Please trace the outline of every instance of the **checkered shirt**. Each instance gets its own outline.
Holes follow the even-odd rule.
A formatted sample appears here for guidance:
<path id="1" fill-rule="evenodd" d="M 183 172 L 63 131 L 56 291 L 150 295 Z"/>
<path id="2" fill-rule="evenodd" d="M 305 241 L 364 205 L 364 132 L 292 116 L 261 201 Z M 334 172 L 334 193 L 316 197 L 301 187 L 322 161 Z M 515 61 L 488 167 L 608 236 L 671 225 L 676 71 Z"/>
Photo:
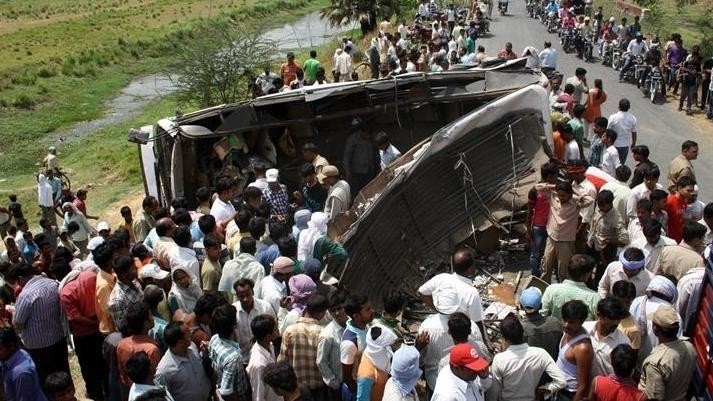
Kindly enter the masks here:
<path id="1" fill-rule="evenodd" d="M 107 306 L 108 311 L 117 327 L 121 327 L 129 306 L 142 301 L 143 295 L 141 288 L 137 281 L 133 281 L 131 285 L 127 285 L 118 280 L 110 295 Z"/>
<path id="2" fill-rule="evenodd" d="M 287 217 L 290 213 L 290 209 L 289 198 L 286 190 L 282 185 L 279 190 L 275 191 L 269 188 L 263 192 L 263 197 L 266 203 L 270 208 L 270 212 L 271 216 L 282 215 Z"/>
<path id="3" fill-rule="evenodd" d="M 305 317 L 300 317 L 297 322 L 286 329 L 283 335 L 280 356 L 279 354 L 278 361 L 286 361 L 292 366 L 297 378 L 298 382 L 305 385 L 310 389 L 317 389 L 325 386 L 322 376 L 317 364 L 317 357 L 319 338 L 322 327 L 316 319 Z"/>
<path id="4" fill-rule="evenodd" d="M 235 394 L 240 401 L 250 401 L 252 396 L 252 392 L 249 380 L 244 367 L 240 348 L 237 342 L 219 337 L 216 333 L 209 341 L 209 357 L 212 362 L 212 366 L 218 383 L 216 383 L 218 392 L 221 396 L 227 396 Z"/>

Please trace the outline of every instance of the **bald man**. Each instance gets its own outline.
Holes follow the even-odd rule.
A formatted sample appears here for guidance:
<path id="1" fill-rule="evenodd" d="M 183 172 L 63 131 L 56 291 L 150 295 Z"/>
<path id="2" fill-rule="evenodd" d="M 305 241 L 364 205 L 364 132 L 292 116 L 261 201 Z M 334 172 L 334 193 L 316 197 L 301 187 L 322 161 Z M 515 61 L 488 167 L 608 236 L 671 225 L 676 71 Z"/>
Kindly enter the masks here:
<path id="1" fill-rule="evenodd" d="M 154 256 L 164 270 L 170 270 L 170 265 L 168 260 L 168 256 L 171 250 L 178 247 L 172 237 L 178 226 L 168 217 L 160 218 L 156 223 L 156 234 L 158 235 L 158 239 L 153 244 L 153 250 Z"/>
<path id="2" fill-rule="evenodd" d="M 472 249 L 467 248 L 458 250 L 453 254 L 452 259 L 453 273 L 442 273 L 435 276 L 421 286 L 418 290 L 419 295 L 424 303 L 438 309 L 433 303 L 433 294 L 437 292 L 452 289 L 458 294 L 459 310 L 469 316 L 471 320 L 476 323 L 481 333 L 483 340 L 487 338 L 484 331 L 483 322 L 483 313 L 481 300 L 477 289 L 473 286 L 473 282 L 472 278 L 475 273 L 475 258 Z"/>

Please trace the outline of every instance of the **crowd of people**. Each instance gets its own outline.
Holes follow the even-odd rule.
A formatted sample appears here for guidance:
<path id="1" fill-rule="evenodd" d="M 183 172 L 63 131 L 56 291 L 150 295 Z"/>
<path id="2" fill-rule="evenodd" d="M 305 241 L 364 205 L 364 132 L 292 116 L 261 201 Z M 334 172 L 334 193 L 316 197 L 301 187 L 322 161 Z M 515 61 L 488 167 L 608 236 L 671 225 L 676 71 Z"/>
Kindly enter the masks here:
<path id="1" fill-rule="evenodd" d="M 127 205 L 117 211 L 123 221 L 114 229 L 89 212 L 88 191 L 63 188 L 55 150 L 51 148 L 37 181 L 38 210 L 26 210 L 12 194 L 8 207 L 0 206 L 0 229 L 5 249 L 0 256 L 0 364 L 4 400 L 76 400 L 69 351 L 75 353 L 88 399 L 117 401 L 162 400 L 288 401 L 307 400 L 433 401 L 536 400 L 551 396 L 558 400 L 684 400 L 696 365 L 696 353 L 688 338 L 693 332 L 705 267 L 713 241 L 713 204 L 699 201 L 694 161 L 699 155 L 696 141 L 684 141 L 680 155 L 669 162 L 665 186 L 660 183 L 661 171 L 649 149 L 637 139 L 638 124 L 627 99 L 619 99 L 618 112 L 604 118 L 600 107 L 608 98 L 599 78 L 589 85 L 584 67 L 565 80 L 556 72 L 557 53 L 547 41 L 542 52 L 527 46 L 528 66 L 549 72 L 553 131 L 549 162 L 540 167 L 541 181 L 529 190 L 526 222 L 530 272 L 548 284 L 544 290 L 531 286 L 517 294 L 518 309 L 487 330 L 482 299 L 472 282 L 478 268 L 475 252 L 468 247 L 455 249 L 450 261 L 453 272 L 434 275 L 417 289 L 420 300 L 434 311 L 418 325 L 404 325 L 405 289 L 396 287 L 381 300 L 346 292 L 326 270 L 347 260 L 348 252 L 327 233 L 328 223 L 350 208 L 354 195 L 401 155 L 385 135 L 358 126 L 345 144 L 342 172 L 309 143 L 302 147 L 301 183 L 292 193 L 280 181 L 280 170 L 252 165 L 253 180 L 243 189 L 232 178 L 219 178 L 214 189 L 198 188 L 195 199 L 177 198 L 165 206 L 147 195 L 136 214 Z M 440 14 L 425 0 L 419 10 L 425 20 L 433 20 L 433 36 L 426 46 L 409 42 L 418 36 L 404 22 L 394 31 L 384 22 L 369 51 L 372 78 L 410 71 L 440 71 L 454 64 L 479 62 L 486 58 L 483 47 L 474 48 L 481 19 L 465 27 L 452 6 Z M 270 93 L 328 81 L 314 51 L 300 69 L 291 53 L 276 75 L 267 69 L 255 82 L 256 93 Z M 356 47 L 346 38 L 335 54 L 334 81 L 352 79 L 351 56 Z M 33 233 L 27 217 L 39 214 L 40 232 Z M 497 57 L 517 58 L 508 42 Z M 633 171 L 626 164 L 630 152 L 636 165 Z"/>

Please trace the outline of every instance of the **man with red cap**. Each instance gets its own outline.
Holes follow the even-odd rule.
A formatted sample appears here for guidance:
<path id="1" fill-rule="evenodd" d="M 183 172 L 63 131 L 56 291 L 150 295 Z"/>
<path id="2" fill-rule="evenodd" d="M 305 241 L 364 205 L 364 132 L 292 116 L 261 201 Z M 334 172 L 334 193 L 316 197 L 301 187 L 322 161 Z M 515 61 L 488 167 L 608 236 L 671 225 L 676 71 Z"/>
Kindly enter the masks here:
<path id="1" fill-rule="evenodd" d="M 489 374 L 488 361 L 479 356 L 475 348 L 469 343 L 462 343 L 454 346 L 450 352 L 450 365 L 443 368 L 439 374 L 431 401 L 480 401 L 485 400 L 485 393 L 492 384 L 492 379 Z"/>

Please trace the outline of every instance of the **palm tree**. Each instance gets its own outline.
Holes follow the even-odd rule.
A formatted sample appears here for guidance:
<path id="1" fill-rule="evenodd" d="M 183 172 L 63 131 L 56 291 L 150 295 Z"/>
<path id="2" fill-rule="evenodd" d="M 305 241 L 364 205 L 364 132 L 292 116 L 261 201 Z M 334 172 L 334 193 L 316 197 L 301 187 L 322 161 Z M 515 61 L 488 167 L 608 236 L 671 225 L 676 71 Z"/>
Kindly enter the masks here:
<path id="1" fill-rule="evenodd" d="M 355 20 L 359 22 L 362 35 L 365 35 L 376 27 L 379 21 L 383 19 L 389 19 L 394 15 L 401 15 L 401 9 L 399 0 L 331 0 L 331 4 L 322 9 L 320 13 L 322 18 L 327 20 L 334 26 L 344 25 Z"/>

